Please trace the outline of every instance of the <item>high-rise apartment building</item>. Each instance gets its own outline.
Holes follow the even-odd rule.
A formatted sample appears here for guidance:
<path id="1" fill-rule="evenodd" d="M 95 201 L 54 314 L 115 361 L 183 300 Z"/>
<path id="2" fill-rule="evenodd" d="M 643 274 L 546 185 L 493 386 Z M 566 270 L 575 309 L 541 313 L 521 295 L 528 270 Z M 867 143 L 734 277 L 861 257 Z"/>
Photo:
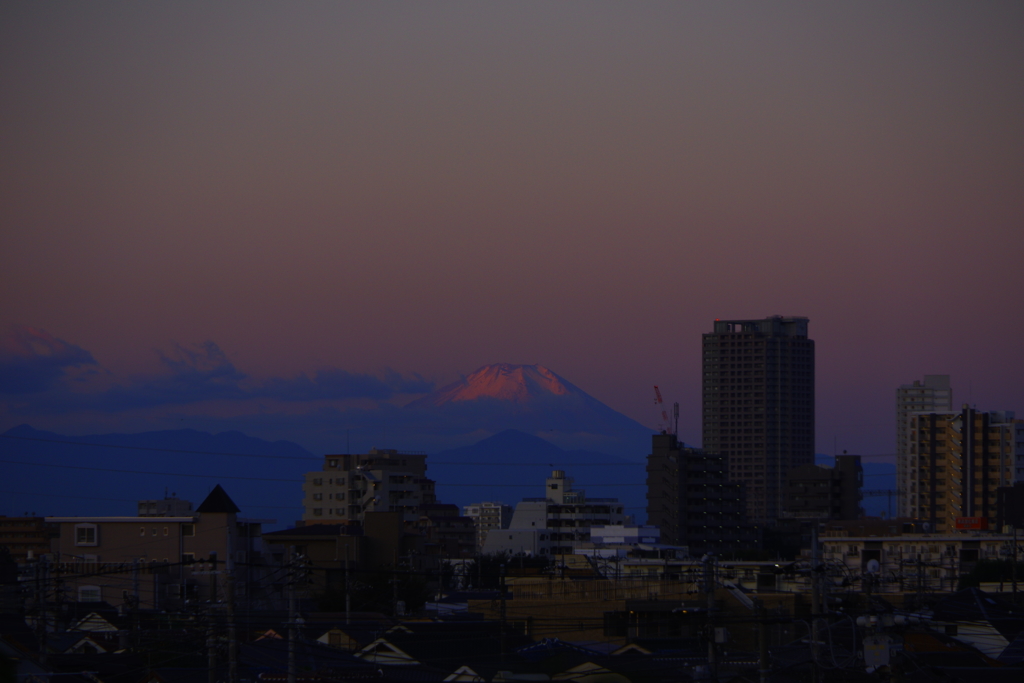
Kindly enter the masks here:
<path id="1" fill-rule="evenodd" d="M 366 512 L 401 512 L 405 521 L 409 523 L 418 521 L 420 505 L 436 503 L 435 482 L 426 477 L 426 453 L 403 453 L 390 449 L 372 449 L 366 454 L 335 454 L 325 456 L 322 470 L 305 473 L 303 521 L 307 523 L 337 523 L 345 521 L 362 521 Z"/>
<path id="2" fill-rule="evenodd" d="M 910 417 L 915 413 L 953 413 L 952 392 L 949 375 L 926 375 L 923 381 L 916 380 L 911 384 L 901 385 L 896 392 L 897 440 L 896 459 L 897 468 L 898 517 L 916 517 L 914 509 L 917 505 L 908 495 L 909 483 L 914 476 L 910 463 L 912 448 Z"/>
<path id="3" fill-rule="evenodd" d="M 961 528 L 988 528 L 997 516 L 997 489 L 1015 483 L 1017 459 L 1024 460 L 1024 422 L 1013 419 L 1013 412 L 980 412 L 965 405 L 960 413 L 913 413 L 910 417 L 911 452 L 909 457 L 910 473 L 906 498 L 912 506 L 913 516 L 929 522 L 934 532 L 951 532 Z"/>
<path id="4" fill-rule="evenodd" d="M 744 484 L 747 517 L 753 522 L 771 524 L 780 516 L 788 472 L 793 468 L 814 462 L 815 426 L 814 416 L 815 382 L 814 341 L 808 338 L 808 318 L 774 316 L 760 320 L 715 320 L 713 332 L 703 335 L 703 451 L 727 457 L 730 480 Z"/>

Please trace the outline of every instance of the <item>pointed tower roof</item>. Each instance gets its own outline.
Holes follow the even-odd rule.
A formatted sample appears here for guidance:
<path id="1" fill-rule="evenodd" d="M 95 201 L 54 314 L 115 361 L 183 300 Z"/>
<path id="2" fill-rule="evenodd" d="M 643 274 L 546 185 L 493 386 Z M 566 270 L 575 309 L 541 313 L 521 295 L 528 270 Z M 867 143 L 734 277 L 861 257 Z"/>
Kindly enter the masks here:
<path id="1" fill-rule="evenodd" d="M 218 483 L 206 498 L 199 506 L 196 511 L 200 513 L 237 513 L 241 511 Z"/>

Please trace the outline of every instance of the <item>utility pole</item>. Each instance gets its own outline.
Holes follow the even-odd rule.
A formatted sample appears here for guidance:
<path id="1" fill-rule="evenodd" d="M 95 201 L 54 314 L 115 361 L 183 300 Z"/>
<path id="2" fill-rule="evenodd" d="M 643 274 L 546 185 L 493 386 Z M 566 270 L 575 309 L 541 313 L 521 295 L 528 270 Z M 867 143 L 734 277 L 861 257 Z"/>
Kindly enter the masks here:
<path id="1" fill-rule="evenodd" d="M 506 568 L 505 564 L 501 564 L 499 578 L 500 602 L 500 647 L 501 661 L 504 662 L 507 653 L 506 602 Z"/>
<path id="2" fill-rule="evenodd" d="M 394 568 L 392 581 L 393 591 L 393 614 L 396 620 L 399 618 L 398 607 L 399 598 L 398 575 L 398 555 L 396 551 L 394 558 Z"/>
<path id="3" fill-rule="evenodd" d="M 345 562 L 344 569 L 345 573 L 344 577 L 345 587 L 345 620 L 346 626 L 350 624 L 351 607 L 350 596 L 350 581 L 349 566 L 350 544 L 346 541 L 345 552 Z"/>
<path id="4" fill-rule="evenodd" d="M 758 628 L 759 662 L 759 677 L 760 683 L 769 683 L 769 645 L 767 615 L 767 611 L 759 599 L 757 606 Z"/>
<path id="5" fill-rule="evenodd" d="M 712 680 L 717 680 L 716 630 L 714 624 L 714 615 L 716 610 L 715 593 L 715 558 L 713 554 L 709 553 L 703 556 L 705 589 L 707 593 L 707 605 L 708 611 L 707 620 L 708 642 L 708 659 L 709 673 Z"/>
<path id="6" fill-rule="evenodd" d="M 1017 554 L 1018 550 L 1017 543 L 1017 525 L 1015 521 L 1013 524 L 1013 537 L 1011 555 L 1011 567 L 1012 589 L 1012 602 L 1016 607 L 1017 601 Z"/>
<path id="7" fill-rule="evenodd" d="M 234 629 L 234 577 L 228 569 L 224 590 L 226 594 L 227 624 L 227 683 L 239 683 L 239 642 L 238 635 Z"/>
<path id="8" fill-rule="evenodd" d="M 296 683 L 295 641 L 296 637 L 295 631 L 296 619 L 295 590 L 294 586 L 296 577 L 296 550 L 295 546 L 290 546 L 290 563 L 287 588 L 288 592 L 289 615 L 288 622 L 288 660 L 287 683 Z"/>
<path id="9" fill-rule="evenodd" d="M 814 674 L 814 681 L 821 682 L 820 649 L 820 630 L 821 598 L 820 583 L 818 573 L 819 558 L 818 535 L 818 526 L 816 521 L 812 527 L 812 557 L 810 578 L 812 583 L 812 603 L 811 607 L 812 613 L 812 627 L 811 631 L 812 645 L 811 649 Z"/>
<path id="10" fill-rule="evenodd" d="M 213 602 L 207 608 L 207 630 L 206 641 L 208 660 L 207 664 L 208 670 L 208 683 L 217 683 L 216 676 L 216 647 L 214 627 Z"/>

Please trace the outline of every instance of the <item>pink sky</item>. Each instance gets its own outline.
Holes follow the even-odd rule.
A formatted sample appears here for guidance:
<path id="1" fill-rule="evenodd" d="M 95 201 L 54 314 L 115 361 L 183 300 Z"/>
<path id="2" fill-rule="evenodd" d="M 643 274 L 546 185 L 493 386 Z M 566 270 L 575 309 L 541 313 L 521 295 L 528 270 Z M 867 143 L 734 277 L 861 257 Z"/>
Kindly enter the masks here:
<path id="1" fill-rule="evenodd" d="M 682 406 L 682 436 L 699 443 L 700 337 L 716 318 L 805 315 L 817 345 L 818 449 L 883 454 L 894 450 L 894 387 L 932 373 L 952 374 L 956 402 L 1024 413 L 1024 363 L 1019 303 L 1024 279 L 1024 6 L 1017 2 L 703 3 L 216 3 L 133 4 L 9 2 L 0 9 L 0 325 L 35 327 L 87 351 L 115 378 L 157 372 L 159 350 L 214 341 L 239 369 L 254 377 L 282 377 L 334 367 L 361 374 L 391 368 L 443 384 L 488 362 L 540 363 L 631 418 L 654 425 L 653 384 Z M 32 420 L 39 427 L 59 428 L 67 416 Z M 25 421 L 8 410 L 0 429 Z"/>

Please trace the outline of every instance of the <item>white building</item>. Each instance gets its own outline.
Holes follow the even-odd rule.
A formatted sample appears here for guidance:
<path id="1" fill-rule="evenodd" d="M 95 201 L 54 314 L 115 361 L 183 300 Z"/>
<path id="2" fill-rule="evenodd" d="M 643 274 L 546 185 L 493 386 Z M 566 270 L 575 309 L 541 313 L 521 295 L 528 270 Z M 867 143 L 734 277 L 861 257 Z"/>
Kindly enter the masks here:
<path id="1" fill-rule="evenodd" d="M 911 384 L 901 385 L 896 392 L 897 442 L 896 458 L 897 466 L 898 512 L 898 517 L 916 517 L 913 501 L 907 493 L 910 489 L 910 482 L 914 475 L 914 469 L 911 464 L 911 455 L 913 447 L 911 419 L 915 413 L 952 413 L 952 392 L 949 375 L 926 375 L 923 381 L 916 380 Z"/>
<path id="2" fill-rule="evenodd" d="M 483 552 L 533 552 L 537 554 L 572 554 L 576 548 L 590 541 L 590 530 L 593 525 L 623 525 L 632 522 L 631 517 L 625 515 L 622 503 L 614 498 L 587 498 L 585 491 L 573 489 L 573 480 L 566 477 L 564 471 L 555 470 L 546 481 L 545 488 L 546 496 L 542 498 L 528 498 L 518 503 L 508 528 L 499 533 L 489 533 Z"/>

